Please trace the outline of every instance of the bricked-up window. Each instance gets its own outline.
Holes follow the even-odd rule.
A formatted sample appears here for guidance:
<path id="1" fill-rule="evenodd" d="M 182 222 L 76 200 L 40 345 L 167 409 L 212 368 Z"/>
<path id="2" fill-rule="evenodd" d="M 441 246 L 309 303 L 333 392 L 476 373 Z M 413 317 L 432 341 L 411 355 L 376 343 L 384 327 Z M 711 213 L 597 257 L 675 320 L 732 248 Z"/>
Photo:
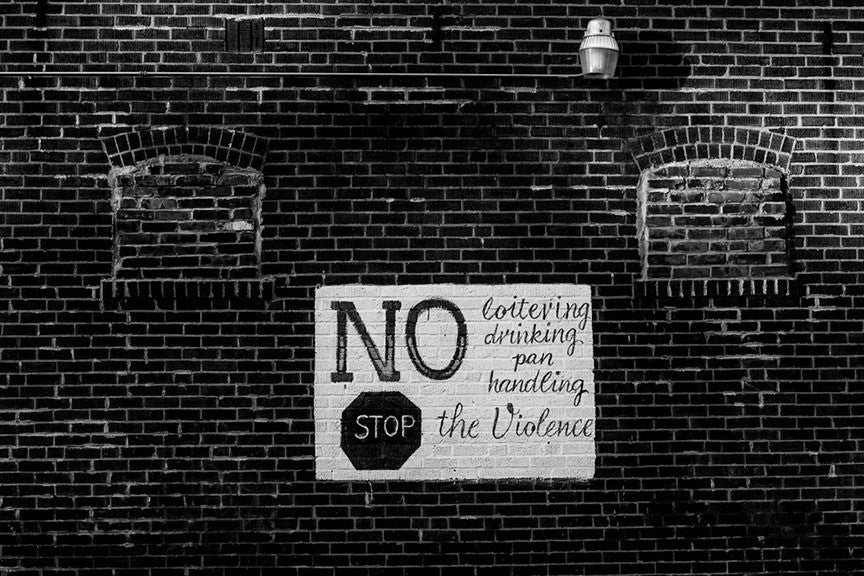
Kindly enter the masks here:
<path id="1" fill-rule="evenodd" d="M 650 279 L 755 279 L 790 276 L 790 260 L 788 244 L 787 198 L 783 174 L 777 169 L 755 163 L 735 160 L 714 160 L 664 166 L 644 175 L 640 192 L 640 243 L 643 260 L 643 278 Z"/>
<path id="2" fill-rule="evenodd" d="M 188 156 L 153 159 L 115 176 L 115 222 L 114 277 L 119 280 L 142 279 L 251 279 L 260 276 L 260 203 L 263 193 L 262 175 L 255 170 L 238 168 L 207 158 Z"/>

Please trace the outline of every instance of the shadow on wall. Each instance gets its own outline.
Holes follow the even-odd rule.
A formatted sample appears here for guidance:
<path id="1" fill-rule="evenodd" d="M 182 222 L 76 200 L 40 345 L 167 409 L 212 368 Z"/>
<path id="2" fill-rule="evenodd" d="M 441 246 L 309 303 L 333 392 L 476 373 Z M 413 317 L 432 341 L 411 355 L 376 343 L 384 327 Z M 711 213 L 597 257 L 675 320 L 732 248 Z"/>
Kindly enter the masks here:
<path id="1" fill-rule="evenodd" d="M 686 80 L 693 73 L 693 66 L 684 59 L 689 50 L 687 46 L 674 41 L 671 33 L 659 31 L 646 30 L 638 32 L 635 39 L 630 40 L 625 37 L 621 41 L 621 51 L 618 76 L 622 79 L 629 82 L 642 79 L 641 87 L 650 90 L 676 90 L 681 88 Z"/>
<path id="2" fill-rule="evenodd" d="M 596 124 L 601 129 L 605 128 L 604 136 L 614 138 L 630 138 L 635 135 L 633 131 L 638 127 L 662 125 L 668 124 L 663 119 L 672 109 L 661 104 L 661 92 L 680 90 L 694 72 L 694 66 L 687 57 L 690 52 L 690 46 L 675 41 L 669 32 L 647 30 L 633 33 L 625 30 L 620 33 L 618 39 L 621 49 L 615 83 L 616 89 L 596 93 L 594 97 L 603 103 Z"/>

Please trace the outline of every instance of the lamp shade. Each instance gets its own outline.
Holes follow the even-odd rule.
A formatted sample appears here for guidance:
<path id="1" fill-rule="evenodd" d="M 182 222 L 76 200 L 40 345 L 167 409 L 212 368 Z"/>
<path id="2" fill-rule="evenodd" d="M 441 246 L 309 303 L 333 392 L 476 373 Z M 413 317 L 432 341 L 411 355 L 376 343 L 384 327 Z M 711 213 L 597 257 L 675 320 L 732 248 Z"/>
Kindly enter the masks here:
<path id="1" fill-rule="evenodd" d="M 589 22 L 579 50 L 582 72 L 585 77 L 592 78 L 607 79 L 614 76 L 619 53 L 619 46 L 611 31 L 611 23 L 605 19 L 594 19 Z"/>

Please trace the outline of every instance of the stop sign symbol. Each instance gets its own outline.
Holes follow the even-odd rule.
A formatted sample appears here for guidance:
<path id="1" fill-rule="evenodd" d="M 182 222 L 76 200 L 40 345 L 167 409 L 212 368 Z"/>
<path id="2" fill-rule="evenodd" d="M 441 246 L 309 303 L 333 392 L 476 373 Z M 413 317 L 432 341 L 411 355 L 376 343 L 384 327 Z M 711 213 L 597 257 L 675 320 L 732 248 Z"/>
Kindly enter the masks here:
<path id="1" fill-rule="evenodd" d="M 420 445 L 422 420 L 420 408 L 399 392 L 363 392 L 349 404 L 342 413 L 341 424 L 341 447 L 356 470 L 398 470 Z"/>

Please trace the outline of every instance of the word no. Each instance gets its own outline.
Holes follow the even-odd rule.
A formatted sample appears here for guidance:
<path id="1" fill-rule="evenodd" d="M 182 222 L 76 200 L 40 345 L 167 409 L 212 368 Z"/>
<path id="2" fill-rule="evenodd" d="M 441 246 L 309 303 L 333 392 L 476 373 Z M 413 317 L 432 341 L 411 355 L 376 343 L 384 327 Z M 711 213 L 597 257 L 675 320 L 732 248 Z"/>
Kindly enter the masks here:
<path id="1" fill-rule="evenodd" d="M 467 348 L 467 328 L 464 317 L 460 309 L 450 301 L 442 299 L 426 299 L 413 306 L 409 311 L 406 321 L 405 329 L 406 347 L 410 358 L 417 371 L 430 379 L 443 380 L 451 378 L 460 368 Z M 396 311 L 401 309 L 401 301 L 384 301 L 381 308 L 385 310 L 385 348 L 383 360 L 379 349 L 373 341 L 352 301 L 333 301 L 330 308 L 337 311 L 337 332 L 336 371 L 331 373 L 331 382 L 353 382 L 353 373 L 347 371 L 347 321 L 349 318 L 360 337 L 381 382 L 398 382 L 401 376 L 395 365 L 395 353 Z M 419 354 L 416 338 L 416 326 L 420 314 L 434 308 L 439 308 L 448 312 L 457 323 L 457 337 L 455 351 L 449 364 L 441 369 L 435 369 L 427 365 Z"/>

